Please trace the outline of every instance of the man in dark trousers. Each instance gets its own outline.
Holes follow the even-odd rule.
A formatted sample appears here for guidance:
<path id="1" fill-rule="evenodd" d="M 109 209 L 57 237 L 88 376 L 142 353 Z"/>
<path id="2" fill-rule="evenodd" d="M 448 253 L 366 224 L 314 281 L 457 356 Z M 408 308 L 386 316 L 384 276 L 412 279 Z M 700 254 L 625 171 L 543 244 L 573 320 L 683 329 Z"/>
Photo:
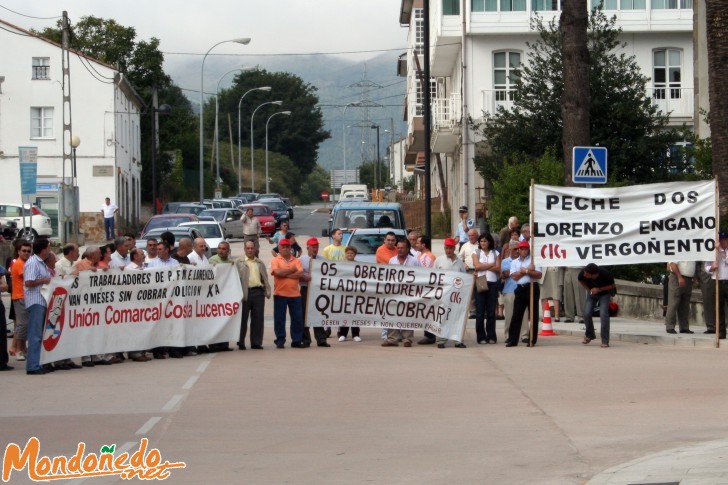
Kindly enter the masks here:
<path id="1" fill-rule="evenodd" d="M 528 242 L 524 240 L 518 243 L 519 257 L 511 263 L 510 276 L 516 283 L 513 312 L 509 326 L 509 334 L 506 343 L 506 347 L 517 346 L 524 314 L 529 309 L 535 326 L 532 336 L 531 346 L 535 346 L 538 332 L 539 310 L 540 290 L 538 282 L 542 274 L 541 268 L 533 265 Z M 531 300 L 531 286 L 533 286 L 533 297 Z M 529 339 L 525 338 L 523 343 L 529 343 Z"/>
<path id="2" fill-rule="evenodd" d="M 579 273 L 578 278 L 579 282 L 586 290 L 588 294 L 586 300 L 584 311 L 584 318 L 586 327 L 585 336 L 582 343 L 587 344 L 592 340 L 596 339 L 593 317 L 595 306 L 599 304 L 601 326 L 600 333 L 602 342 L 600 347 L 605 348 L 609 347 L 610 318 L 609 311 L 609 303 L 611 298 L 611 294 L 615 287 L 614 279 L 610 272 L 603 268 L 599 267 L 595 263 L 590 263 Z"/>

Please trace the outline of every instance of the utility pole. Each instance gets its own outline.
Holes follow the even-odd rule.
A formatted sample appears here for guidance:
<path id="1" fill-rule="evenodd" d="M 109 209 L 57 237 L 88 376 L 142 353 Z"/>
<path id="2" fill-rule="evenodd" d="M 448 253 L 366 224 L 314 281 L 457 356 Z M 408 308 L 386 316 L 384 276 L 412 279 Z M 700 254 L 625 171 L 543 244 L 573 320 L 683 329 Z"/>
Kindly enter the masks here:
<path id="1" fill-rule="evenodd" d="M 63 232 L 60 236 L 63 242 L 77 241 L 79 211 L 77 186 L 74 180 L 75 175 L 74 170 L 71 145 L 72 135 L 70 70 L 69 38 L 70 32 L 67 11 L 63 11 L 62 16 L 62 79 L 63 101 L 63 165 L 62 169 L 63 175 L 61 186 L 61 196 L 62 202 L 59 208 L 59 229 L 63 227 Z M 66 184 L 65 169 L 67 162 L 71 173 L 71 184 Z"/>

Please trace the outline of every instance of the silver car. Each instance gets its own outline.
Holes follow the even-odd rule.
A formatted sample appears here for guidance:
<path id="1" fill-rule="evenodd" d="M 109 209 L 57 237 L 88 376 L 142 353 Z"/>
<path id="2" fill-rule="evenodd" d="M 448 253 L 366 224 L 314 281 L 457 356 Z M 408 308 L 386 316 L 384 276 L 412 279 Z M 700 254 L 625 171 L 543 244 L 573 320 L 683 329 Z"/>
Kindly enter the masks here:
<path id="1" fill-rule="evenodd" d="M 230 209 L 221 208 L 217 209 L 208 209 L 199 213 L 198 216 L 201 217 L 212 216 L 221 226 L 224 232 L 225 238 L 243 238 L 243 225 L 241 218 L 243 214 L 241 210 L 237 209 Z"/>

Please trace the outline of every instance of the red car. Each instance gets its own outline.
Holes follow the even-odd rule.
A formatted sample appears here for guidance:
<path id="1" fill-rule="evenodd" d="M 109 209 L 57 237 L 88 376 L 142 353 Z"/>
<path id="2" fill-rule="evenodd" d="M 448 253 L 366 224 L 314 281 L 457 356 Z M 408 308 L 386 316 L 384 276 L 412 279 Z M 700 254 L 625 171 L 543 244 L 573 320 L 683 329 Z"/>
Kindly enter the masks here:
<path id="1" fill-rule="evenodd" d="M 272 211 L 268 206 L 261 204 L 245 204 L 238 207 L 244 214 L 249 208 L 253 209 L 253 215 L 259 219 L 263 235 L 273 235 L 275 231 L 275 218 Z"/>

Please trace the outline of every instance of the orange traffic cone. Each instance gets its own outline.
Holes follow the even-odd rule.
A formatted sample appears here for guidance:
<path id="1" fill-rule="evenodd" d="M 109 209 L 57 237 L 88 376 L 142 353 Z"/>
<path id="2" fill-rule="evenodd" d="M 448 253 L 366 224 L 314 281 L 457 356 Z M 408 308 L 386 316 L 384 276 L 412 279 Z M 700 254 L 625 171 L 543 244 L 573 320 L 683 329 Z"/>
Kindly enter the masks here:
<path id="1" fill-rule="evenodd" d="M 543 323 L 541 332 L 537 335 L 542 336 L 557 336 L 556 332 L 553 330 L 550 310 L 550 306 L 548 300 L 544 300 L 544 306 Z"/>

